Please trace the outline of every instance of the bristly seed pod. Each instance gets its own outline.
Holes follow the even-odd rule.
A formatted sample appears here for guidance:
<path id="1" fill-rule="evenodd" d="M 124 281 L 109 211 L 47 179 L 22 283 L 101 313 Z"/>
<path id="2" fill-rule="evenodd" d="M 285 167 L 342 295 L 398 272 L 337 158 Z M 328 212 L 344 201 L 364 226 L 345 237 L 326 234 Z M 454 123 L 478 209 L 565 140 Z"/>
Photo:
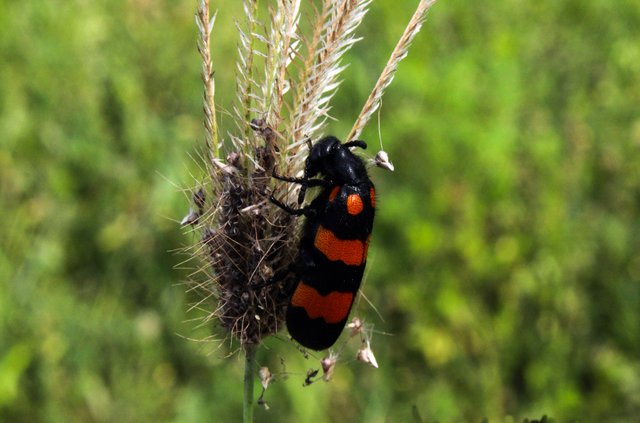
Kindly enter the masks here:
<path id="1" fill-rule="evenodd" d="M 244 345 L 259 343 L 262 338 L 278 331 L 282 324 L 287 298 L 282 284 L 289 282 L 286 278 L 276 283 L 270 283 L 274 273 L 284 271 L 290 259 L 286 243 L 292 238 L 295 227 L 291 217 L 271 207 L 268 201 L 268 186 L 275 163 L 274 132 L 264 124 L 254 127 L 264 146 L 256 147 L 250 160 L 251 170 L 247 170 L 241 153 L 231 152 L 222 166 L 210 167 L 211 172 L 215 172 L 218 183 L 208 204 L 204 189 L 199 189 L 192 197 L 193 208 L 183 222 L 202 230 L 201 243 L 204 248 L 200 248 L 215 275 L 215 287 L 207 287 L 208 291 L 217 298 L 218 304 L 214 309 L 221 326 L 226 329 Z"/>

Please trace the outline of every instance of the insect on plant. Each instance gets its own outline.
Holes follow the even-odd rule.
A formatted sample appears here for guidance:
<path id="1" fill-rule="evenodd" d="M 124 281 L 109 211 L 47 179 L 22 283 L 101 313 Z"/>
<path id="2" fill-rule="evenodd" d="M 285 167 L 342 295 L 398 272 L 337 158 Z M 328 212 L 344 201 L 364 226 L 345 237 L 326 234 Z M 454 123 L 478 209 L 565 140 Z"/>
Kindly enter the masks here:
<path id="1" fill-rule="evenodd" d="M 382 96 L 435 0 L 421 0 L 343 143 L 335 137 L 324 135 L 333 97 L 341 80 L 340 75 L 347 67 L 341 62 L 345 54 L 360 38 L 355 33 L 371 5 L 371 0 L 275 0 L 268 2 L 242 0 L 244 19 L 236 23 L 239 35 L 235 101 L 231 119 L 237 128 L 219 129 L 215 93 L 214 65 L 211 48 L 215 16 L 210 16 L 209 0 L 202 0 L 196 16 L 204 86 L 205 150 L 202 155 L 206 177 L 196 180 L 196 188 L 191 191 L 192 208 L 182 223 L 191 227 L 197 241 L 187 251 L 199 264 L 191 276 L 191 289 L 199 294 L 191 309 L 203 312 L 203 324 L 215 323 L 231 338 L 237 340 L 245 355 L 245 422 L 251 417 L 252 379 L 255 373 L 255 352 L 263 339 L 281 330 L 285 321 L 291 336 L 304 347 L 320 351 L 333 345 L 344 328 L 362 280 L 375 211 L 375 191 L 363 161 L 350 150 L 367 146 L 357 139 L 380 105 Z M 385 153 L 380 151 L 373 162 L 379 167 L 394 170 Z M 376 366 L 368 339 L 364 339 L 363 361 Z M 337 358 L 332 354 L 323 367 L 327 381 Z M 307 190 L 314 186 L 321 190 L 307 205 L 303 205 Z M 299 240 L 298 219 L 301 215 L 305 219 Z M 308 140 L 319 140 L 307 150 Z"/>
<path id="2" fill-rule="evenodd" d="M 294 270 L 296 283 L 287 307 L 286 322 L 290 335 L 303 346 L 316 350 L 326 349 L 334 344 L 344 328 L 363 276 L 375 212 L 375 190 L 362 160 L 350 151 L 350 147 L 367 148 L 366 142 L 357 140 L 342 144 L 336 137 L 329 136 L 317 142 L 312 148 L 306 161 L 303 178 L 292 178 L 274 175 L 277 179 L 301 185 L 298 204 L 303 203 L 306 188 L 318 186 L 323 189 L 308 206 L 294 209 L 271 196 L 271 201 L 289 214 L 306 217 Z M 313 178 L 321 174 L 323 178 Z"/>

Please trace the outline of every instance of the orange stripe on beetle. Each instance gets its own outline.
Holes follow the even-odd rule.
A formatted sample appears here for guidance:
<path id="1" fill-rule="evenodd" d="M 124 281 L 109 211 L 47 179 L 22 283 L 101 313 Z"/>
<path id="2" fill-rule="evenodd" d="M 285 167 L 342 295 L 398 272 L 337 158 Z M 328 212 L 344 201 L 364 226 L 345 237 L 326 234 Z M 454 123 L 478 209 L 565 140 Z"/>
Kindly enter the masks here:
<path id="1" fill-rule="evenodd" d="M 371 187 L 370 190 L 370 201 L 372 208 L 376 209 L 375 208 L 375 191 L 374 187 Z"/>
<path id="2" fill-rule="evenodd" d="M 361 197 L 357 194 L 350 194 L 347 199 L 347 212 L 351 215 L 357 215 L 362 212 L 364 207 Z"/>
<path id="3" fill-rule="evenodd" d="M 329 197 L 329 201 L 331 202 L 334 201 L 338 194 L 340 189 L 340 186 L 335 186 L 330 193 Z"/>
<path id="4" fill-rule="evenodd" d="M 354 298 L 354 294 L 349 292 L 332 292 L 325 296 L 320 295 L 317 290 L 301 281 L 298 285 L 291 299 L 290 305 L 303 308 L 311 319 L 315 319 L 320 317 L 330 324 L 338 323 L 346 319 L 351 307 Z"/>
<path id="5" fill-rule="evenodd" d="M 366 261 L 367 256 L 368 254 L 368 250 L 371 238 L 371 235 L 369 235 L 366 240 L 364 249 L 363 262 Z"/>
<path id="6" fill-rule="evenodd" d="M 342 240 L 336 237 L 333 232 L 321 226 L 319 226 L 315 236 L 314 245 L 317 249 L 331 261 L 341 261 L 348 265 L 357 266 L 362 264 L 365 258 L 364 253 L 365 247 L 365 243 L 359 240 Z"/>

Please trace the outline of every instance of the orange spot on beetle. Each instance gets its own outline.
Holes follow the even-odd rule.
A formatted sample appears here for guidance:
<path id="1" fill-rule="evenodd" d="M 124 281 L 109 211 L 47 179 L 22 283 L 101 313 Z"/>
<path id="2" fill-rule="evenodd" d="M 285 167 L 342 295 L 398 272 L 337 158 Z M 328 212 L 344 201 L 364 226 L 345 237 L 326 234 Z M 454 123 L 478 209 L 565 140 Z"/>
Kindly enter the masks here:
<path id="1" fill-rule="evenodd" d="M 339 192 L 340 188 L 340 186 L 335 186 L 332 190 L 329 196 L 329 200 L 330 202 L 334 200 Z"/>
<path id="2" fill-rule="evenodd" d="M 372 208 L 376 209 L 375 208 L 375 191 L 374 187 L 371 187 L 370 190 L 370 200 Z"/>
<path id="3" fill-rule="evenodd" d="M 314 242 L 314 246 L 331 261 L 341 261 L 348 265 L 352 265 L 357 266 L 362 264 L 365 258 L 364 251 L 366 244 L 359 240 L 342 240 L 336 237 L 333 232 L 319 225 Z"/>
<path id="4" fill-rule="evenodd" d="M 356 215 L 362 212 L 363 210 L 363 203 L 361 197 L 357 194 L 350 194 L 347 199 L 347 209 L 348 213 L 352 215 Z"/>
<path id="5" fill-rule="evenodd" d="M 317 290 L 301 281 L 298 285 L 291 299 L 291 305 L 298 307 L 304 308 L 311 319 L 322 317 L 328 323 L 332 324 L 339 323 L 347 317 L 355 294 L 348 292 L 332 292 L 325 296 L 320 295 Z"/>

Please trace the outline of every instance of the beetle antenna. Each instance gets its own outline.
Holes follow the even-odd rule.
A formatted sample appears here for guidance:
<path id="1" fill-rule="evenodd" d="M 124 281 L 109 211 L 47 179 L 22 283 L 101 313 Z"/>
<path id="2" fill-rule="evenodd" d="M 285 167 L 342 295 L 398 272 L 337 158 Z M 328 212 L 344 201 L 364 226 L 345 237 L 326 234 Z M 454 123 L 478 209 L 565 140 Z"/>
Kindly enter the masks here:
<path id="1" fill-rule="evenodd" d="M 350 141 L 344 144 L 344 146 L 349 147 L 359 147 L 363 149 L 366 149 L 367 147 L 367 143 L 361 140 L 352 140 L 354 141 Z"/>

